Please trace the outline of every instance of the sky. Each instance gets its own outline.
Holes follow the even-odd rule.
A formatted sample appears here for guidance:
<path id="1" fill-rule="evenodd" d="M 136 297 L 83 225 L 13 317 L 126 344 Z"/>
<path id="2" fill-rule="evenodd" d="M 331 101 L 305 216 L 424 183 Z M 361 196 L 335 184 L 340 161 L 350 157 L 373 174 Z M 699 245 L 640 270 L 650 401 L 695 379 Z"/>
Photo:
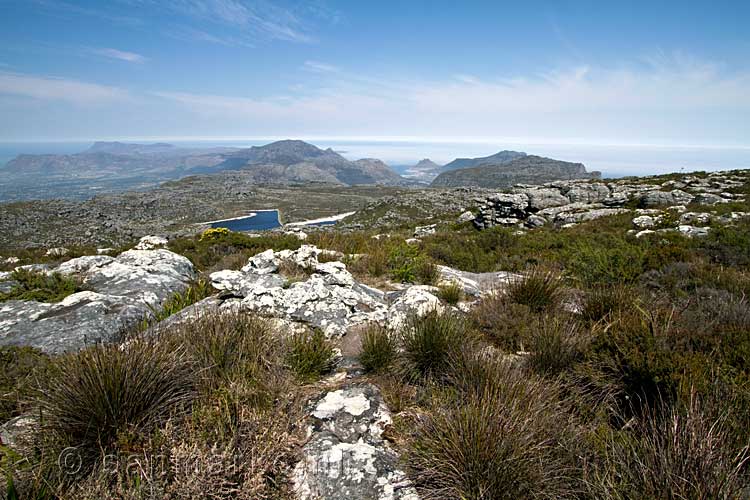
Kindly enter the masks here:
<path id="1" fill-rule="evenodd" d="M 746 1 L 535 1 L 413 1 L 127 0 L 0 0 L 0 141 L 169 140 L 252 138 L 356 138 L 373 140 L 496 141 L 562 144 L 636 144 L 750 148 L 750 3 Z"/>

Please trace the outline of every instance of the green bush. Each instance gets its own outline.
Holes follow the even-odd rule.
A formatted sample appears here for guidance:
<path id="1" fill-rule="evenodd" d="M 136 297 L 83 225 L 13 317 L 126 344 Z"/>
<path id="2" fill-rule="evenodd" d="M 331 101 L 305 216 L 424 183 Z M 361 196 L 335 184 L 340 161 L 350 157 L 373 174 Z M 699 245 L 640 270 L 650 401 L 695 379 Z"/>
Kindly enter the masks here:
<path id="1" fill-rule="evenodd" d="M 320 329 L 316 329 L 312 332 L 307 332 L 297 333 L 291 337 L 289 345 L 289 351 L 287 357 L 287 361 L 291 369 L 301 381 L 314 381 L 333 368 L 334 352 L 331 346 Z"/>
<path id="2" fill-rule="evenodd" d="M 8 293 L 0 293 L 0 302 L 10 300 L 26 300 L 52 303 L 61 301 L 66 297 L 83 289 L 81 283 L 74 278 L 57 273 L 50 274 L 24 269 L 19 269 L 12 272 L 10 280 L 18 282 Z"/>
<path id="3" fill-rule="evenodd" d="M 213 288 L 209 280 L 202 278 L 192 283 L 183 291 L 174 293 L 162 304 L 161 308 L 152 308 L 153 317 L 150 321 L 158 323 L 187 307 L 196 303 L 218 292 Z"/>
<path id="4" fill-rule="evenodd" d="M 448 311 L 444 312 L 433 310 L 422 316 L 413 315 L 408 318 L 401 330 L 400 337 L 403 349 L 402 356 L 406 373 L 409 378 L 427 378 L 434 377 L 444 374 L 449 365 L 450 358 L 466 339 L 467 333 L 465 326 L 465 322 L 454 313 Z"/>
<path id="5" fill-rule="evenodd" d="M 543 270 L 539 268 L 535 268 L 530 272 L 520 279 L 513 280 L 508 286 L 507 293 L 509 300 L 517 304 L 525 305 L 533 311 L 537 312 L 554 309 L 559 305 L 563 290 L 563 284 L 560 275 L 552 271 Z"/>
<path id="6" fill-rule="evenodd" d="M 384 328 L 376 325 L 370 325 L 362 334 L 362 345 L 359 359 L 366 371 L 371 372 L 381 372 L 387 369 L 391 365 L 395 358 L 397 353 L 397 348 L 395 340 L 391 334 Z"/>
<path id="7" fill-rule="evenodd" d="M 610 319 L 615 315 L 632 308 L 635 299 L 634 292 L 629 288 L 625 286 L 615 284 L 607 286 L 597 286 L 587 291 L 586 292 L 582 302 L 581 315 L 584 320 L 591 322 L 598 322 Z"/>
<path id="8" fill-rule="evenodd" d="M 591 242 L 579 242 L 571 254 L 571 259 L 567 264 L 573 273 L 589 286 L 623 283 L 634 283 L 644 270 L 645 251 L 642 247 L 619 236 L 613 238 L 606 244 L 596 245 Z"/>
<path id="9" fill-rule="evenodd" d="M 514 352 L 525 349 L 524 343 L 529 337 L 530 331 L 539 320 L 539 315 L 535 313 L 527 306 L 511 302 L 505 295 L 494 294 L 482 298 L 479 303 L 470 311 L 470 316 L 473 326 L 495 345 L 505 351 Z"/>

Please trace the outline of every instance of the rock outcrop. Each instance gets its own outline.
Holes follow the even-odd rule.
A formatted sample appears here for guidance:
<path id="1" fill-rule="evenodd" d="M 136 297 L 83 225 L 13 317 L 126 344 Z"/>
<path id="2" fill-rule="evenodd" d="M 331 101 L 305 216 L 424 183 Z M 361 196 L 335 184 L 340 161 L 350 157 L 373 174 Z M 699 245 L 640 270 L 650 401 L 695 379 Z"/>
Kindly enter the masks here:
<path id="1" fill-rule="evenodd" d="M 405 290 L 386 293 L 357 282 L 341 262 L 318 263 L 318 257 L 322 251 L 314 246 L 304 245 L 297 250 L 276 252 L 269 250 L 252 257 L 240 271 L 227 270 L 211 273 L 212 285 L 223 292 L 224 308 L 238 308 L 256 312 L 262 315 L 304 323 L 320 329 L 330 338 L 342 337 L 353 326 L 375 321 L 395 329 L 410 312 L 424 312 L 426 303 L 433 307 L 439 307 L 439 300 L 432 293 L 433 287 L 410 287 Z M 305 281 L 292 282 L 278 272 L 284 261 L 311 274 Z"/>
<path id="2" fill-rule="evenodd" d="M 115 341 L 123 331 L 136 325 L 147 317 L 175 292 L 183 290 L 196 275 L 189 259 L 164 249 L 150 250 L 129 250 L 116 257 L 102 255 L 80 257 L 68 261 L 49 271 L 78 277 L 88 290 L 72 294 L 57 303 L 47 303 L 13 300 L 0 303 L 0 345 L 30 345 L 48 353 L 58 353 L 80 349 L 93 343 Z"/>
<path id="3" fill-rule="evenodd" d="M 693 204 L 714 205 L 744 199 L 741 195 L 730 193 L 726 191 L 743 184 L 744 177 L 722 173 L 714 173 L 705 178 L 686 176 L 681 182 L 667 181 L 661 184 L 634 183 L 626 179 L 606 182 L 595 182 L 580 180 L 550 182 L 540 186 L 518 185 L 506 193 L 501 193 L 475 200 L 480 206 L 480 210 L 474 222 L 478 228 L 483 229 L 498 225 L 534 228 L 550 223 L 563 226 L 630 211 L 623 206 L 631 202 L 645 209 Z M 636 227 L 649 229 L 650 222 L 644 218 L 635 223 Z"/>

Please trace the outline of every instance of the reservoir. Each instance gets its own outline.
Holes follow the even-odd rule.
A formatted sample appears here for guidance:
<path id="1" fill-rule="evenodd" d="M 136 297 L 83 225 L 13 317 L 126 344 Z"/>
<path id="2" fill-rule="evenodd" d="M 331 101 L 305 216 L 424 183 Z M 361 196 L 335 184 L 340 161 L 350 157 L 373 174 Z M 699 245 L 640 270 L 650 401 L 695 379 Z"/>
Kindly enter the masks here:
<path id="1" fill-rule="evenodd" d="M 264 210 L 253 212 L 247 216 L 230 219 L 209 222 L 212 228 L 226 228 L 232 231 L 242 232 L 243 231 L 256 231 L 273 229 L 281 226 L 279 219 L 279 215 L 277 210 Z"/>
<path id="2" fill-rule="evenodd" d="M 281 227 L 278 210 L 257 210 L 245 216 L 208 222 L 212 228 L 226 228 L 232 231 L 242 232 L 268 230 Z M 346 213 L 317 219 L 287 224 L 292 227 L 334 225 L 340 220 L 355 213 L 354 212 Z"/>

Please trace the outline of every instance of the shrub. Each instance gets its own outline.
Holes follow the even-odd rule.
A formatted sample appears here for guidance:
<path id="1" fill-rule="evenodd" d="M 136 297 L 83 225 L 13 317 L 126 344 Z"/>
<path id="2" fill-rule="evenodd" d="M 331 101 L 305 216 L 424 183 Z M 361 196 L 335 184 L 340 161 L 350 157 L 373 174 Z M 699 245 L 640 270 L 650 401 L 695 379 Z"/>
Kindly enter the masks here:
<path id="1" fill-rule="evenodd" d="M 311 381 L 315 380 L 325 373 L 331 370 L 333 366 L 334 352 L 331 346 L 320 329 L 316 329 L 311 332 L 307 332 L 297 333 L 291 337 L 287 359 L 289 365 L 298 378 L 303 381 Z"/>
<path id="2" fill-rule="evenodd" d="M 202 278 L 197 280 L 187 287 L 184 291 L 173 293 L 163 304 L 160 309 L 152 308 L 153 317 L 152 321 L 158 323 L 187 307 L 196 303 L 216 293 L 216 289 L 214 289 L 209 280 Z"/>
<path id="3" fill-rule="evenodd" d="M 31 396 L 35 378 L 44 376 L 50 362 L 48 357 L 40 351 L 31 347 L 18 347 L 9 346 L 0 348 L 0 423 L 18 415 L 22 410 L 22 404 Z"/>
<path id="4" fill-rule="evenodd" d="M 552 309 L 558 306 L 562 293 L 562 280 L 558 273 L 551 271 L 546 271 L 539 268 L 535 268 L 521 279 L 515 280 L 510 283 L 507 290 L 507 296 L 513 303 L 524 305 L 536 312 Z"/>
<path id="5" fill-rule="evenodd" d="M 396 343 L 391 334 L 384 328 L 377 325 L 371 325 L 362 333 L 362 346 L 359 358 L 366 371 L 371 372 L 382 372 L 390 366 L 396 355 Z"/>
<path id="6" fill-rule="evenodd" d="M 564 440 L 569 419 L 561 408 L 559 395 L 553 387 L 495 360 L 480 368 L 488 359 L 480 357 L 471 361 L 477 371 L 489 376 L 462 375 L 466 385 L 472 388 L 448 408 L 437 408 L 419 420 L 411 438 L 405 459 L 418 490 L 425 498 L 445 499 L 548 498 L 569 498 L 575 495 L 575 482 L 572 465 L 574 458 L 568 452 Z"/>
<path id="7" fill-rule="evenodd" d="M 451 356 L 465 340 L 466 335 L 465 322 L 454 313 L 448 311 L 444 312 L 433 310 L 422 316 L 413 315 L 408 318 L 400 333 L 403 350 L 402 356 L 407 377 L 413 378 L 428 378 L 438 376 L 444 373 L 449 364 Z"/>
<path id="8" fill-rule="evenodd" d="M 438 295 L 442 300 L 451 305 L 456 305 L 462 300 L 463 296 L 463 288 L 459 283 L 455 282 L 451 282 L 449 283 L 440 285 Z"/>
<path id="9" fill-rule="evenodd" d="M 560 317 L 545 317 L 536 328 L 532 328 L 528 348 L 530 352 L 526 359 L 529 366 L 532 370 L 540 374 L 551 375 L 556 375 L 571 366 L 576 360 L 580 359 L 587 346 L 587 338 L 580 326 L 573 322 Z"/>
<path id="10" fill-rule="evenodd" d="M 497 346 L 507 351 L 514 352 L 524 349 L 524 343 L 529 337 L 530 330 L 538 320 L 538 316 L 527 306 L 510 302 L 506 296 L 496 293 L 481 299 L 478 305 L 471 310 L 470 317 L 474 326 L 490 341 Z"/>
<path id="11" fill-rule="evenodd" d="M 53 303 L 62 301 L 66 297 L 83 289 L 81 283 L 74 278 L 56 273 L 46 274 L 48 273 L 22 269 L 17 269 L 11 275 L 9 279 L 18 283 L 7 293 L 0 293 L 0 302 L 10 300 L 28 300 Z"/>
<path id="12" fill-rule="evenodd" d="M 699 398 L 693 396 L 685 407 L 671 408 L 662 405 L 655 411 L 649 412 L 630 430 L 612 434 L 607 445 L 604 462 L 588 482 L 592 495 L 597 498 L 610 499 L 642 498 L 697 499 L 734 499 L 745 498 L 750 482 L 747 473 L 747 466 L 750 456 L 746 442 L 742 447 L 731 446 L 732 437 L 726 424 L 726 416 L 732 404 L 725 404 L 718 415 L 706 410 Z"/>
<path id="13" fill-rule="evenodd" d="M 612 285 L 610 286 L 597 286 L 587 291 L 582 302 L 581 315 L 583 319 L 592 322 L 596 322 L 611 319 L 611 317 L 631 308 L 635 299 L 634 294 L 629 287 L 618 285 Z"/>
<path id="14" fill-rule="evenodd" d="M 592 286 L 599 284 L 633 283 L 644 272 L 644 249 L 636 244 L 632 244 L 621 236 L 610 238 L 608 244 L 593 244 L 589 241 L 579 243 L 572 253 L 568 266 L 572 272 L 580 278 L 586 284 Z"/>
<path id="15" fill-rule="evenodd" d="M 200 235 L 199 240 L 200 241 L 220 240 L 229 236 L 231 232 L 228 228 L 220 227 L 216 228 L 211 228 L 207 229 Z"/>
<path id="16" fill-rule="evenodd" d="M 62 356 L 55 361 L 50 376 L 40 389 L 38 399 L 44 430 L 54 441 L 63 445 L 76 447 L 83 462 L 83 472 L 89 470 L 98 456 L 115 448 L 122 437 L 148 431 L 193 397 L 193 369 L 183 350 L 146 340 L 135 340 L 124 346 L 110 345 L 98 345 L 74 354 Z"/>

